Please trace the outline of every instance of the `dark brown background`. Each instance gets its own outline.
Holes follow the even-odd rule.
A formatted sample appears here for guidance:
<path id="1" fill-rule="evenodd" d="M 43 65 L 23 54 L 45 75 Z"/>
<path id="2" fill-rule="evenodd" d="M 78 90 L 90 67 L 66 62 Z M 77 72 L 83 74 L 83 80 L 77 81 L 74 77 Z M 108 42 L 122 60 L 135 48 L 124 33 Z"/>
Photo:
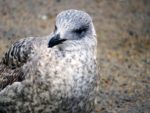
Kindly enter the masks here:
<path id="1" fill-rule="evenodd" d="M 71 8 L 84 10 L 90 14 L 93 18 L 94 23 L 96 28 L 98 41 L 98 62 L 100 69 L 101 82 L 99 87 L 100 91 L 98 97 L 98 102 L 96 110 L 101 113 L 149 113 L 150 111 L 150 0 L 0 0 L 0 59 L 8 47 L 15 41 L 21 38 L 32 36 L 40 36 L 47 35 L 51 33 L 54 25 L 56 15 L 61 11 L 67 9 Z"/>

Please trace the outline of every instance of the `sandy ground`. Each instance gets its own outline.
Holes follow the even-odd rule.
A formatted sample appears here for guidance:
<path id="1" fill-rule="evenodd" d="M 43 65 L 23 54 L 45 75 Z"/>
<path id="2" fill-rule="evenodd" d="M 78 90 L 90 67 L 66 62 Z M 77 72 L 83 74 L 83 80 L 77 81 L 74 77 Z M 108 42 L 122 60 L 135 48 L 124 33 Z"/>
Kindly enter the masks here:
<path id="1" fill-rule="evenodd" d="M 150 0 L 81 0 L 26 0 L 0 0 L 0 59 L 8 47 L 15 41 L 21 38 L 32 36 L 41 36 L 50 34 L 54 26 L 55 17 L 60 11 L 71 8 L 84 10 L 90 14 L 93 18 L 94 23 L 97 31 L 98 43 L 98 62 L 100 71 L 100 79 L 99 93 L 97 98 L 98 102 L 96 109 L 98 113 L 150 113 Z"/>

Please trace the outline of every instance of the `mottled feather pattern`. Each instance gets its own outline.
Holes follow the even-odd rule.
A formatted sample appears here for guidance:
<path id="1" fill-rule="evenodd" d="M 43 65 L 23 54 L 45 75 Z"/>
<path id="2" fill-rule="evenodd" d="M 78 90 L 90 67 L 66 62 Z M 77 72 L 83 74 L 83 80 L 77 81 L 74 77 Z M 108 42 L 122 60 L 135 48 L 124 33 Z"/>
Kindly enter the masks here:
<path id="1" fill-rule="evenodd" d="M 38 47 L 44 43 L 47 44 L 48 37 L 31 37 L 23 39 L 22 39 L 13 44 L 12 45 L 9 49 L 5 54 L 5 55 L 0 63 L 0 90 L 4 88 L 8 85 L 11 85 L 13 82 L 20 81 L 24 80 L 25 76 L 23 75 L 25 75 L 21 68 L 28 60 L 29 62 L 31 51 L 32 53 L 33 47 L 34 46 L 38 46 Z M 39 41 L 40 40 L 42 41 Z"/>
<path id="2" fill-rule="evenodd" d="M 24 71 L 26 74 L 26 79 L 21 83 L 23 84 L 17 86 L 17 88 L 13 86 L 9 87 L 11 93 L 11 96 L 10 95 L 8 100 L 8 96 L 10 93 L 8 93 L 4 92 L 2 96 L 3 98 L 7 98 L 7 104 L 2 107 L 8 108 L 12 110 L 16 110 L 16 109 L 20 112 L 24 111 L 25 112 L 41 112 L 48 113 L 46 112 L 55 113 L 91 113 L 94 107 L 94 99 L 96 92 L 94 91 L 95 89 L 97 77 L 95 72 L 96 68 L 96 65 L 92 65 L 96 63 L 96 59 L 91 60 L 90 61 L 92 52 L 80 51 L 80 54 L 77 54 L 80 50 L 61 52 L 56 48 L 50 49 L 44 49 L 36 46 L 35 52 L 36 53 L 36 57 L 32 57 L 31 62 L 29 62 L 23 66 Z M 23 91 L 23 95 L 20 93 L 16 93 L 16 89 L 21 90 Z M 25 99 L 26 103 L 26 105 L 25 103 L 21 101 Z M 52 62 L 43 63 L 47 61 L 51 61 Z M 48 105 L 48 107 L 42 108 L 46 105 Z M 91 76 L 92 73 L 95 73 L 95 75 Z M 17 102 L 14 98 L 18 98 Z M 20 107 L 20 102 L 23 107 Z M 34 107 L 34 111 L 32 111 L 33 106 Z M 49 76 L 49 73 L 51 73 L 51 76 Z M 46 54 L 41 54 L 44 52 Z M 37 65 L 37 67 L 33 66 Z M 0 100 L 0 104 L 1 106 L 1 102 Z M 53 54 L 53 56 L 50 55 Z M 72 72 L 75 71 L 75 73 Z M 69 52 L 70 54 L 67 53 Z M 53 68 L 48 68 L 51 67 Z M 88 75 L 86 74 L 89 73 Z"/>
<path id="3" fill-rule="evenodd" d="M 1 63 L 0 64 L 0 74 L 1 72 L 0 79 L 0 90 L 1 90 L 7 86 L 7 85 L 11 85 L 13 82 L 18 81 L 22 81 L 24 77 L 22 76 L 20 75 L 22 75 L 19 68 L 17 68 L 13 70 L 11 69 L 7 66 Z"/>
<path id="4" fill-rule="evenodd" d="M 22 39 L 14 43 L 10 48 L 5 54 L 5 55 L 2 60 L 3 63 L 13 69 L 14 69 L 21 66 L 22 65 L 27 61 L 28 57 L 29 53 L 30 54 L 32 47 L 32 42 L 33 38 L 32 37 L 27 39 Z"/>
<path id="5" fill-rule="evenodd" d="M 6 53 L 2 64 L 0 68 L 1 77 L 4 81 L 7 77 L 7 84 L 1 83 L 4 89 L 0 91 L 0 112 L 13 113 L 13 112 L 22 113 L 81 113 L 94 113 L 94 106 L 96 91 L 97 79 L 98 77 L 96 59 L 96 50 L 97 42 L 95 29 L 91 18 L 88 14 L 82 11 L 76 10 L 71 9 L 71 10 L 62 11 L 56 18 L 55 30 L 53 31 L 51 35 L 45 37 L 29 38 L 24 39 L 14 43 L 7 53 Z M 11 71 L 6 76 L 5 71 Z"/>

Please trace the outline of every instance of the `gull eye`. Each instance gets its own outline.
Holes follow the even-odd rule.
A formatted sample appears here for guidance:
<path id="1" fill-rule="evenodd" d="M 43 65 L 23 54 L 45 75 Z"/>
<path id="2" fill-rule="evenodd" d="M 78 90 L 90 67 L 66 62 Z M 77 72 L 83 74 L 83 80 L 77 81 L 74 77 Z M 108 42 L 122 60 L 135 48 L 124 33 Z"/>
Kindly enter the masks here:
<path id="1" fill-rule="evenodd" d="M 81 27 L 81 28 L 73 30 L 73 32 L 79 35 L 80 35 L 86 32 L 88 28 L 89 27 Z"/>

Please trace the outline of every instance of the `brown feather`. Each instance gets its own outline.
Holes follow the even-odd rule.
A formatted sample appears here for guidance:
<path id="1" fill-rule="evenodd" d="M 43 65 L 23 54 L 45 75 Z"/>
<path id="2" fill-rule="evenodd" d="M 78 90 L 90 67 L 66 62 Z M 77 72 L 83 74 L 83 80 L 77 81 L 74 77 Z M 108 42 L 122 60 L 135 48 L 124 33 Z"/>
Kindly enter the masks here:
<path id="1" fill-rule="evenodd" d="M 7 86 L 8 85 L 10 85 L 14 82 L 18 81 L 22 81 L 23 79 L 23 73 L 21 73 L 21 69 L 20 68 L 12 69 L 4 64 L 2 63 L 0 63 L 0 90 L 1 90 Z"/>
<path id="2" fill-rule="evenodd" d="M 46 45 L 49 38 L 49 36 L 45 37 L 41 37 L 37 38 L 35 37 L 31 37 L 19 40 L 13 44 L 12 45 L 5 54 L 0 63 L 0 90 L 5 88 L 7 85 L 11 85 L 13 82 L 20 81 L 24 80 L 24 76 L 22 70 L 21 72 L 21 67 L 27 62 L 28 62 L 30 54 L 31 54 L 31 50 L 33 50 L 33 46 L 34 44 L 39 47 L 41 45 L 47 47 L 47 45 Z"/>

